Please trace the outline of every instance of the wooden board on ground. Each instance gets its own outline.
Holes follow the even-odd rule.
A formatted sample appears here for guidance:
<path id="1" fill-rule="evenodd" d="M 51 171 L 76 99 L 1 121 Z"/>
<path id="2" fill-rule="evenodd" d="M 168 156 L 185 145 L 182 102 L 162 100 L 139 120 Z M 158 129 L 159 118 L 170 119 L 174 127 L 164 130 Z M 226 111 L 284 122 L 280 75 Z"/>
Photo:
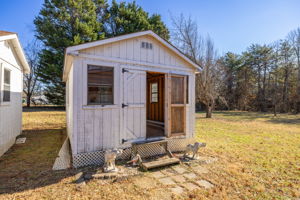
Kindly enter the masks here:
<path id="1" fill-rule="evenodd" d="M 151 161 L 151 162 L 142 163 L 142 168 L 145 170 L 147 170 L 160 167 L 166 166 L 174 164 L 176 164 L 180 163 L 180 160 L 177 158 L 173 158 L 175 157 L 171 158 L 160 160 Z"/>

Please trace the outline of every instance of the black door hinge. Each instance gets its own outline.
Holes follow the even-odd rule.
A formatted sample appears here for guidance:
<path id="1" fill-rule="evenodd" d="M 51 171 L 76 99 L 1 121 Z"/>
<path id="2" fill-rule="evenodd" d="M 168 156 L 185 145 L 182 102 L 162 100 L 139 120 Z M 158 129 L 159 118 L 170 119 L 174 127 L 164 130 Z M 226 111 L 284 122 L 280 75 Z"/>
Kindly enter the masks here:
<path id="1" fill-rule="evenodd" d="M 124 68 L 122 68 L 122 73 L 128 72 L 130 71 Z"/>
<path id="2" fill-rule="evenodd" d="M 122 108 L 128 107 L 129 106 L 123 103 L 122 106 Z"/>

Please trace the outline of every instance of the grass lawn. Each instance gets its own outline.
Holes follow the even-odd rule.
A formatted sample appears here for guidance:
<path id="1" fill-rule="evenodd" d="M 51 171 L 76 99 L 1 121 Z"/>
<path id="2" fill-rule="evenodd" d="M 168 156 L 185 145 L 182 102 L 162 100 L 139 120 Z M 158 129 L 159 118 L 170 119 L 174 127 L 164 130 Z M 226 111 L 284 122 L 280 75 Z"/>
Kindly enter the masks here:
<path id="1" fill-rule="evenodd" d="M 196 127 L 197 133 L 197 139 L 207 142 L 206 153 L 220 158 L 220 162 L 214 166 L 213 180 L 221 185 L 218 189 L 224 193 L 223 197 L 229 196 L 247 199 L 291 199 L 300 197 L 300 115 L 294 115 L 282 114 L 275 118 L 272 114 L 268 114 L 249 112 L 215 112 L 213 119 L 205 119 L 203 114 L 198 114 Z"/>
<path id="2" fill-rule="evenodd" d="M 216 112 L 212 119 L 206 119 L 202 113 L 197 114 L 196 125 L 197 139 L 207 143 L 207 148 L 201 150 L 201 154 L 219 159 L 208 166 L 209 173 L 202 176 L 216 186 L 210 190 L 201 189 L 176 198 L 215 199 L 293 199 L 300 198 L 300 115 L 289 115 L 283 114 L 275 118 L 270 114 L 265 114 L 250 112 Z M 65 113 L 61 111 L 40 111 L 36 112 L 23 112 L 23 130 L 27 140 L 25 144 L 15 145 L 0 159 L 0 199 L 152 199 L 166 199 L 173 198 L 169 191 L 160 185 L 153 189 L 146 189 L 140 186 L 147 183 L 147 177 L 137 177 L 107 185 L 100 185 L 95 181 L 90 181 L 83 187 L 79 187 L 74 182 L 74 176 L 78 171 L 73 169 L 60 171 L 51 171 L 52 165 L 65 138 Z"/>

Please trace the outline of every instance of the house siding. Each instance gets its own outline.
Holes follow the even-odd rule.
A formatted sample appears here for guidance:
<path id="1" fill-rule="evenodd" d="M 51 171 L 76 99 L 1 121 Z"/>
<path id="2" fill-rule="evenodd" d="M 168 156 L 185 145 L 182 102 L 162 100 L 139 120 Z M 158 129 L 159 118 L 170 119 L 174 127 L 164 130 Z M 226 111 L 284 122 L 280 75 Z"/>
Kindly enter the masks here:
<path id="1" fill-rule="evenodd" d="M 4 154 L 14 143 L 17 136 L 21 133 L 22 119 L 22 105 L 23 75 L 20 67 L 15 57 L 15 53 L 13 51 L 9 43 L 1 40 L 0 45 L 0 92 L 1 90 L 0 108 L 0 156 Z M 2 102 L 3 98 L 3 72 L 4 68 L 5 68 L 11 71 L 10 76 L 11 74 L 11 83 L 10 87 L 11 91 L 10 102 Z"/>

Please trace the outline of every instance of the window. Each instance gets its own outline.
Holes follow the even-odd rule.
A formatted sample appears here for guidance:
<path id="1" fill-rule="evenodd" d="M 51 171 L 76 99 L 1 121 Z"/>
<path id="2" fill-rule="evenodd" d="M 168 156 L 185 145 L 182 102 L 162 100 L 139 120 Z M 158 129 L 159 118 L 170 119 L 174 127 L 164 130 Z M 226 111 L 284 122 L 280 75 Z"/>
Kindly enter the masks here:
<path id="1" fill-rule="evenodd" d="M 88 104 L 97 105 L 108 105 L 113 104 L 113 82 L 114 72 L 113 67 L 106 67 L 102 66 L 88 65 Z"/>
<path id="2" fill-rule="evenodd" d="M 151 83 L 151 103 L 157 103 L 158 101 L 158 84 L 156 81 L 155 83 Z"/>
<path id="3" fill-rule="evenodd" d="M 4 69 L 4 85 L 2 86 L 4 86 L 3 90 L 4 88 L 3 95 L 3 102 L 10 102 L 10 88 L 11 76 L 10 78 L 11 71 L 7 69 Z"/>
<path id="4" fill-rule="evenodd" d="M 146 42 L 141 42 L 141 48 L 150 49 L 152 49 L 153 48 L 152 43 Z"/>

